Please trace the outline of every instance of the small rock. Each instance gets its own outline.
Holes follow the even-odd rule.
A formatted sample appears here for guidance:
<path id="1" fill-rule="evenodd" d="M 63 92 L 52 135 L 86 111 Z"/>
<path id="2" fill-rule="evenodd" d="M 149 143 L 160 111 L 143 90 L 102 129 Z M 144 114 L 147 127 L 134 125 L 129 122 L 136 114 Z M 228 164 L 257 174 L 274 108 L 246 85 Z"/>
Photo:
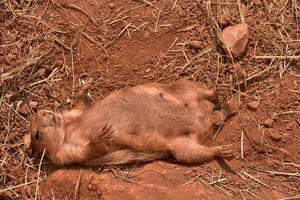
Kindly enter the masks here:
<path id="1" fill-rule="evenodd" d="M 276 142 L 280 141 L 281 139 L 281 135 L 278 133 L 273 131 L 271 132 L 270 133 L 270 138 Z"/>
<path id="2" fill-rule="evenodd" d="M 36 109 L 38 104 L 38 102 L 36 101 L 30 101 L 29 103 L 29 107 L 33 109 Z"/>
<path id="3" fill-rule="evenodd" d="M 56 67 L 62 67 L 64 63 L 65 62 L 61 59 L 58 59 L 55 64 Z"/>
<path id="4" fill-rule="evenodd" d="M 266 150 L 263 146 L 259 145 L 260 146 L 255 146 L 255 149 L 257 153 L 265 153 L 266 151 Z"/>
<path id="5" fill-rule="evenodd" d="M 66 101 L 66 103 L 70 104 L 72 101 L 70 98 L 67 98 Z"/>
<path id="6" fill-rule="evenodd" d="M 250 27 L 251 25 L 251 27 L 256 25 L 256 19 L 254 17 L 250 16 L 249 16 L 247 17 L 246 17 L 245 21 Z"/>
<path id="7" fill-rule="evenodd" d="M 272 118 L 268 118 L 266 119 L 262 122 L 262 126 L 263 125 L 268 128 L 271 128 L 273 124 L 273 119 Z"/>
<path id="8" fill-rule="evenodd" d="M 274 153 L 274 150 L 272 149 L 267 149 L 267 153 L 271 153 L 270 154 Z"/>
<path id="9" fill-rule="evenodd" d="M 44 84 L 43 87 L 43 89 L 47 92 L 46 95 L 50 95 L 49 92 L 50 94 L 51 88 L 48 84 Z"/>
<path id="10" fill-rule="evenodd" d="M 227 45 L 227 47 L 230 52 L 234 58 L 238 58 L 239 57 L 245 52 L 249 38 L 248 25 L 249 24 L 243 23 L 242 24 L 238 24 L 233 26 L 230 26 L 224 29 L 222 35 L 223 38 Z"/>
<path id="11" fill-rule="evenodd" d="M 26 116 L 29 112 L 28 113 L 28 108 L 26 104 L 22 102 L 24 101 L 21 100 L 19 101 L 18 102 L 16 106 L 16 111 L 20 113 L 21 115 Z"/>
<path id="12" fill-rule="evenodd" d="M 196 50 L 198 50 L 202 48 L 201 43 L 202 42 L 197 41 L 193 40 L 195 41 L 188 41 L 186 44 L 190 47 Z"/>
<path id="13" fill-rule="evenodd" d="M 299 84 L 298 84 L 297 80 L 294 80 L 293 85 L 297 88 Z"/>
<path id="14" fill-rule="evenodd" d="M 146 39 L 150 37 L 150 33 L 149 32 L 145 32 L 144 35 L 144 36 Z"/>
<path id="15" fill-rule="evenodd" d="M 45 67 L 45 73 L 50 74 L 53 70 L 55 66 L 53 65 L 48 65 L 46 66 Z"/>
<path id="16" fill-rule="evenodd" d="M 42 68 L 38 70 L 38 74 L 41 76 L 45 76 L 46 72 L 46 69 L 44 68 Z"/>
<path id="17" fill-rule="evenodd" d="M 219 23 L 222 27 L 226 27 L 230 25 L 230 17 L 226 14 L 222 13 L 219 18 L 218 21 Z"/>
<path id="18" fill-rule="evenodd" d="M 296 129 L 297 125 L 295 122 L 289 122 L 286 127 L 286 130 L 292 130 Z"/>
<path id="19" fill-rule="evenodd" d="M 190 175 L 196 171 L 193 169 L 187 169 L 184 173 L 184 175 Z"/>
<path id="20" fill-rule="evenodd" d="M 257 110 L 259 105 L 259 101 L 253 101 L 249 103 L 248 102 L 247 106 L 249 110 L 256 111 Z"/>
<path id="21" fill-rule="evenodd" d="M 256 6 L 258 6 L 262 4 L 261 0 L 253 0 L 253 4 Z"/>
<path id="22" fill-rule="evenodd" d="M 110 9 L 111 9 L 115 8 L 115 4 L 113 3 L 109 3 L 108 5 Z"/>
<path id="23" fill-rule="evenodd" d="M 241 64 L 237 63 L 235 63 L 234 66 L 233 66 L 236 73 L 239 74 L 245 75 L 246 74 L 245 70 L 241 67 Z"/>
<path id="24" fill-rule="evenodd" d="M 15 92 L 11 91 L 7 91 L 5 95 L 5 97 L 11 100 L 11 98 L 15 96 L 16 95 Z"/>

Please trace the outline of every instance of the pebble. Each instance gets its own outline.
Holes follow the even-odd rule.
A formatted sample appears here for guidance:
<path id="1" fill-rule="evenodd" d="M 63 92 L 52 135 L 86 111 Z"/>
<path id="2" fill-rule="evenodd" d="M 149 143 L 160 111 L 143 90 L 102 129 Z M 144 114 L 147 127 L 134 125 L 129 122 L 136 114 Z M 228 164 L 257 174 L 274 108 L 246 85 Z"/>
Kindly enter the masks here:
<path id="1" fill-rule="evenodd" d="M 36 101 L 30 101 L 29 103 L 29 107 L 33 109 L 36 109 L 38 104 L 38 102 Z"/>
<path id="2" fill-rule="evenodd" d="M 72 101 L 70 98 L 67 98 L 66 101 L 66 103 L 70 104 Z"/>
<path id="3" fill-rule="evenodd" d="M 28 109 L 25 103 L 24 104 L 22 100 L 21 100 L 17 103 L 16 110 L 16 111 L 20 113 L 21 115 L 26 116 L 28 113 Z"/>
<path id="4" fill-rule="evenodd" d="M 278 133 L 273 131 L 271 132 L 270 133 L 270 137 L 273 141 L 277 142 L 281 140 L 281 135 Z"/>
<path id="5" fill-rule="evenodd" d="M 233 66 L 236 73 L 239 74 L 245 75 L 246 74 L 245 70 L 241 67 L 241 64 L 237 63 L 235 63 L 234 66 Z"/>
<path id="6" fill-rule="evenodd" d="M 250 26 L 256 26 L 256 19 L 254 17 L 250 16 L 248 16 L 247 18 L 246 16 L 245 22 Z"/>
<path id="7" fill-rule="evenodd" d="M 234 58 L 237 58 L 241 56 L 245 52 L 249 38 L 248 24 L 244 23 L 240 24 L 239 24 L 232 26 L 230 26 L 224 29 L 222 35 L 223 38 L 227 45 L 228 49 Z"/>
<path id="8" fill-rule="evenodd" d="M 273 119 L 272 118 L 268 118 L 266 119 L 262 122 L 262 126 L 263 125 L 268 128 L 271 128 L 273 125 Z"/>
<path id="9" fill-rule="evenodd" d="M 113 3 L 109 3 L 108 5 L 110 9 L 111 9 L 115 8 L 115 4 Z"/>
<path id="10" fill-rule="evenodd" d="M 218 20 L 219 24 L 223 27 L 228 27 L 226 26 L 230 25 L 230 17 L 226 14 L 222 13 L 219 18 Z"/>
<path id="11" fill-rule="evenodd" d="M 253 4 L 256 6 L 258 6 L 262 4 L 261 0 L 253 0 Z"/>
<path id="12" fill-rule="evenodd" d="M 289 122 L 286 127 L 286 130 L 292 130 L 296 129 L 297 125 L 296 122 Z"/>
<path id="13" fill-rule="evenodd" d="M 56 67 L 62 67 L 64 63 L 65 62 L 61 59 L 58 59 L 55 64 Z"/>
<path id="14" fill-rule="evenodd" d="M 45 76 L 46 72 L 46 69 L 44 68 L 42 68 L 38 70 L 38 74 L 41 76 Z"/>
<path id="15" fill-rule="evenodd" d="M 259 101 L 253 101 L 249 103 L 248 102 L 247 106 L 249 110 L 256 111 L 257 110 L 259 105 Z"/>
<path id="16" fill-rule="evenodd" d="M 188 41 L 186 44 L 190 47 L 196 50 L 198 50 L 202 48 L 201 43 L 202 42 L 197 41 L 193 40 L 195 41 Z"/>

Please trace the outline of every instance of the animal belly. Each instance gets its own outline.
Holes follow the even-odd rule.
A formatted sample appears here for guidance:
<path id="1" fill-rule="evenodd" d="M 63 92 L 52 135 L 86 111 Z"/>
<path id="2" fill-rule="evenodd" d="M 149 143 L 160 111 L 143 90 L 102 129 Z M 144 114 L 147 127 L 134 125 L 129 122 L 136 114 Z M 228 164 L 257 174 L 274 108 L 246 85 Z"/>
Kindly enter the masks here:
<path id="1" fill-rule="evenodd" d="M 114 138 L 114 143 L 123 147 L 136 150 L 136 151 L 151 152 L 167 152 L 166 144 L 167 144 L 166 138 L 162 136 L 157 133 L 145 132 L 137 132 L 135 133 L 126 133 L 118 134 L 118 136 Z"/>

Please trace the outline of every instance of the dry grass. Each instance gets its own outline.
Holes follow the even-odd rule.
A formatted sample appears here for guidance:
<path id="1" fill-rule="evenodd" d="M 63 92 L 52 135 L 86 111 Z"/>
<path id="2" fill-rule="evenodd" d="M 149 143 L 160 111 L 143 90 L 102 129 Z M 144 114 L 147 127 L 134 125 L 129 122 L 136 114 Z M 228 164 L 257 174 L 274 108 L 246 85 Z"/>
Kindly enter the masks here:
<path id="1" fill-rule="evenodd" d="M 228 87 L 228 91 L 221 97 L 226 98 L 234 91 L 240 91 L 240 86 L 250 87 L 254 80 L 262 80 L 270 75 L 283 77 L 285 73 L 292 73 L 295 67 L 299 67 L 300 49 L 299 5 L 296 0 L 285 0 L 271 1 L 263 0 L 261 5 L 254 7 L 250 0 L 245 4 L 238 0 L 226 1 L 198 1 L 190 7 L 179 1 L 171 1 L 169 12 L 163 11 L 156 2 L 142 0 L 136 5 L 126 9 L 121 9 L 112 15 L 94 16 L 87 9 L 83 9 L 73 4 L 58 4 L 51 0 L 46 1 L 16 0 L 0 0 L 0 129 L 0 195 L 12 198 L 19 198 L 25 194 L 30 198 L 38 198 L 39 184 L 46 176 L 43 163 L 29 158 L 23 150 L 22 137 L 28 132 L 29 124 L 28 119 L 35 109 L 29 106 L 31 101 L 39 101 L 39 107 L 50 107 L 54 109 L 65 108 L 71 106 L 65 101 L 70 98 L 76 89 L 75 65 L 81 66 L 82 71 L 81 59 L 85 54 L 74 49 L 85 46 L 91 51 L 101 76 L 108 70 L 101 67 L 101 62 L 111 58 L 107 49 L 112 46 L 125 34 L 130 38 L 130 33 L 141 30 L 151 24 L 155 32 L 168 25 L 162 24 L 161 18 L 171 16 L 173 11 L 186 16 L 188 12 L 190 18 L 195 19 L 195 24 L 184 27 L 178 31 L 179 36 L 165 53 L 158 59 L 155 72 L 143 77 L 149 80 L 155 78 L 159 81 L 165 81 L 177 79 L 183 77 L 202 82 L 213 88 L 221 84 Z M 231 24 L 240 23 L 244 21 L 251 24 L 250 37 L 251 42 L 248 46 L 247 55 L 240 61 L 235 60 L 230 56 L 226 56 L 220 47 L 224 44 L 221 35 L 222 27 L 217 23 L 222 15 L 229 15 Z M 225 194 L 229 199 L 233 199 L 233 194 L 239 194 L 242 198 L 247 192 L 256 198 L 249 188 L 242 190 L 228 188 L 227 179 L 221 176 L 211 179 L 207 176 L 195 179 L 203 181 L 209 187 Z M 138 26 L 126 20 L 132 17 L 131 12 L 148 5 L 153 8 L 156 18 L 151 22 L 145 22 Z M 59 10 L 73 9 L 87 17 L 87 21 L 83 21 L 75 15 L 77 23 L 55 25 L 55 16 Z M 109 27 L 121 22 L 123 23 L 122 29 L 113 29 L 106 35 L 93 36 L 93 32 L 104 32 L 100 25 L 104 24 Z M 202 51 L 197 52 L 189 49 L 185 44 L 189 40 L 195 40 L 199 41 Z M 250 183 L 255 187 L 266 184 L 246 172 L 244 173 L 256 183 Z M 240 62 L 243 66 L 245 73 L 241 74 L 234 69 L 235 62 Z M 126 85 L 127 83 L 110 84 L 101 79 L 110 89 Z M 277 172 L 265 171 L 274 175 L 299 176 L 299 174 L 286 174 Z M 67 78 L 70 84 L 62 85 L 67 83 L 62 81 Z M 242 93 L 249 96 L 251 90 Z M 255 87 L 261 83 L 255 81 Z M 76 186 L 75 199 L 78 192 Z M 32 173 L 38 174 L 37 178 Z"/>

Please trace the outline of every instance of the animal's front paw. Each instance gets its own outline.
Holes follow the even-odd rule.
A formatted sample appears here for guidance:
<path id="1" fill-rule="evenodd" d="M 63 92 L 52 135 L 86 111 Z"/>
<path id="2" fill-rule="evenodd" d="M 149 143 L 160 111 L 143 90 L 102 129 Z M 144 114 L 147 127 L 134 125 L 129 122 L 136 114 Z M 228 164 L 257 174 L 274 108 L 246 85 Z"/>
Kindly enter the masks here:
<path id="1" fill-rule="evenodd" d="M 227 160 L 230 160 L 234 158 L 233 147 L 233 145 L 225 145 L 223 146 L 219 146 L 218 149 L 218 156 Z"/>

